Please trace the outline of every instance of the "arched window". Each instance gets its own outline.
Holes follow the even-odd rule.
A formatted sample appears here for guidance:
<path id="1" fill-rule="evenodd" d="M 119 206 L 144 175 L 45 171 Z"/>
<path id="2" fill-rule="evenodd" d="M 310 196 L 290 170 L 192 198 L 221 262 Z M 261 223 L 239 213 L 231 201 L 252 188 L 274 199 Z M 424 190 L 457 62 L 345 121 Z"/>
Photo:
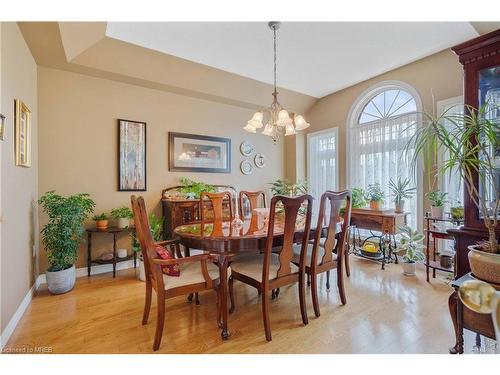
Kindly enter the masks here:
<path id="1" fill-rule="evenodd" d="M 420 100 L 415 90 L 410 86 L 402 82 L 382 82 L 363 93 L 354 104 L 349 115 L 348 146 L 348 181 L 351 188 L 360 187 L 366 190 L 370 184 L 379 183 L 385 194 L 385 208 L 394 208 L 393 199 L 389 187 L 391 177 L 395 182 L 399 178 L 403 179 L 409 178 L 412 186 L 418 187 L 418 179 L 413 175 L 408 164 L 411 155 L 406 155 L 405 146 L 415 131 L 418 124 L 421 107 Z M 419 213 L 418 197 L 416 193 L 413 198 L 405 202 L 405 211 L 410 212 L 409 219 L 409 226 L 417 228 Z"/>

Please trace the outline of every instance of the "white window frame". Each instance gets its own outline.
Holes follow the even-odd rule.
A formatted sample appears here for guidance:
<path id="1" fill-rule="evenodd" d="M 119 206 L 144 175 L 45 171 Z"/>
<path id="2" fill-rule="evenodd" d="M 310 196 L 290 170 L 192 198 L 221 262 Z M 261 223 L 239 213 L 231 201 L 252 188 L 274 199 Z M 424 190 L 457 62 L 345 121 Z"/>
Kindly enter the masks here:
<path id="1" fill-rule="evenodd" d="M 320 131 L 312 132 L 308 133 L 306 142 L 307 152 L 307 177 L 308 185 L 311 180 L 311 158 L 310 139 L 311 137 L 329 133 L 334 133 L 335 141 L 336 142 L 335 147 L 335 162 L 336 160 L 335 167 L 335 184 L 334 188 L 337 192 L 339 188 L 339 136 L 338 138 L 339 131 L 338 127 L 332 127 Z"/>
<path id="2" fill-rule="evenodd" d="M 391 89 L 404 90 L 411 94 L 415 100 L 417 109 L 416 111 L 418 121 L 417 126 L 420 127 L 422 123 L 422 118 L 421 114 L 423 109 L 422 102 L 419 94 L 415 88 L 405 82 L 396 80 L 386 80 L 373 85 L 368 88 L 360 94 L 351 107 L 347 117 L 346 132 L 346 180 L 348 188 L 352 187 L 350 172 L 351 167 L 350 148 L 350 143 L 351 129 L 358 125 L 359 116 L 364 108 L 375 96 L 384 91 Z M 418 164 L 416 180 L 417 196 L 417 230 L 422 233 L 423 229 L 423 164 L 420 158 Z"/>

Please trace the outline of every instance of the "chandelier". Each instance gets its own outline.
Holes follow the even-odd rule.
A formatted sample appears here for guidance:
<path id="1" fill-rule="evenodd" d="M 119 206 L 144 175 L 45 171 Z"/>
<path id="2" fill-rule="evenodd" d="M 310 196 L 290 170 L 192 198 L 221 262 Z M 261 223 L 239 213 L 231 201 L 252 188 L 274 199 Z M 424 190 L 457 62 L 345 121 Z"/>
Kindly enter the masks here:
<path id="1" fill-rule="evenodd" d="M 277 60 L 276 33 L 280 26 L 280 22 L 272 21 L 268 25 L 273 32 L 274 50 L 274 82 L 273 101 L 270 107 L 262 109 L 256 112 L 251 119 L 243 129 L 251 133 L 256 133 L 256 130 L 264 127 L 263 134 L 272 138 L 275 143 L 278 140 L 280 136 L 284 134 L 285 136 L 292 135 L 310 126 L 306 121 L 302 115 L 295 114 L 293 120 L 289 114 L 281 105 L 278 100 L 278 95 L 276 81 Z M 265 126 L 263 125 L 264 113 L 268 113 L 268 121 Z"/>

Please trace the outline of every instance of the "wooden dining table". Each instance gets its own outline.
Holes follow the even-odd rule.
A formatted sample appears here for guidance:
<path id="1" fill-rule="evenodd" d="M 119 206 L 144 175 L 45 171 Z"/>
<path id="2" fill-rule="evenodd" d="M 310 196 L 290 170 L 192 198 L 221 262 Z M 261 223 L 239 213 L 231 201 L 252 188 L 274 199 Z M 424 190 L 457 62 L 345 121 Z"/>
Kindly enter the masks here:
<path id="1" fill-rule="evenodd" d="M 205 224 L 204 234 L 201 233 L 201 224 L 182 225 L 175 228 L 174 233 L 189 253 L 189 249 L 197 249 L 209 252 L 213 258 L 219 270 L 221 300 L 221 318 L 220 325 L 222 339 L 228 339 L 230 335 L 228 327 L 228 268 L 233 257 L 239 253 L 248 252 L 253 252 L 257 253 L 265 249 L 268 235 L 267 226 L 257 213 L 252 213 L 251 217 L 242 220 L 242 226 L 235 225 L 234 221 L 224 221 L 220 223 Z M 280 246 L 282 242 L 284 226 L 284 220 L 277 215 L 274 231 L 273 246 Z M 305 218 L 297 220 L 294 242 L 300 242 L 304 234 Z M 316 235 L 317 218 L 313 217 L 309 236 L 310 240 Z"/>

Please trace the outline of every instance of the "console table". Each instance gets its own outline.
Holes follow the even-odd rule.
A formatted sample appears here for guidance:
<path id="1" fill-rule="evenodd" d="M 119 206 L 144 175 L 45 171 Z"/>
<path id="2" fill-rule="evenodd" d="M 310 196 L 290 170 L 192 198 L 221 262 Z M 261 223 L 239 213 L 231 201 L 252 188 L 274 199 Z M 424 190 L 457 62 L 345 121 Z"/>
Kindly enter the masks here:
<path id="1" fill-rule="evenodd" d="M 108 227 L 107 229 L 98 229 L 94 227 L 86 229 L 88 238 L 87 259 L 87 264 L 88 278 L 91 274 L 91 268 L 92 264 L 113 264 L 113 278 L 116 277 L 116 264 L 120 262 L 126 261 L 132 259 L 134 260 L 134 268 L 136 268 L 137 259 L 137 255 L 135 251 L 132 251 L 132 254 L 126 257 L 122 258 L 118 258 L 116 253 L 117 249 L 116 242 L 117 244 L 117 236 L 122 233 L 129 233 L 129 228 Z M 92 259 L 92 234 L 109 234 L 113 236 L 113 258 L 110 260 Z"/>
<path id="2" fill-rule="evenodd" d="M 396 213 L 393 209 L 378 211 L 365 208 L 353 208 L 351 212 L 351 226 L 360 229 L 366 229 L 372 232 L 370 236 L 362 241 L 358 230 L 358 239 L 361 244 L 361 248 L 357 248 L 356 243 L 355 234 L 353 240 L 353 253 L 364 258 L 382 262 L 382 269 L 385 269 L 385 264 L 392 262 L 392 254 L 395 258 L 393 262 L 398 263 L 397 255 L 393 252 L 396 248 L 396 243 L 395 236 L 398 232 L 398 227 L 406 225 L 407 221 L 408 212 Z M 362 254 L 361 249 L 365 243 L 372 238 L 378 239 L 380 249 L 382 253 L 382 257 L 372 257 Z M 380 232 L 382 234 L 374 234 L 372 231 Z M 386 247 L 390 250 L 386 254 Z"/>

